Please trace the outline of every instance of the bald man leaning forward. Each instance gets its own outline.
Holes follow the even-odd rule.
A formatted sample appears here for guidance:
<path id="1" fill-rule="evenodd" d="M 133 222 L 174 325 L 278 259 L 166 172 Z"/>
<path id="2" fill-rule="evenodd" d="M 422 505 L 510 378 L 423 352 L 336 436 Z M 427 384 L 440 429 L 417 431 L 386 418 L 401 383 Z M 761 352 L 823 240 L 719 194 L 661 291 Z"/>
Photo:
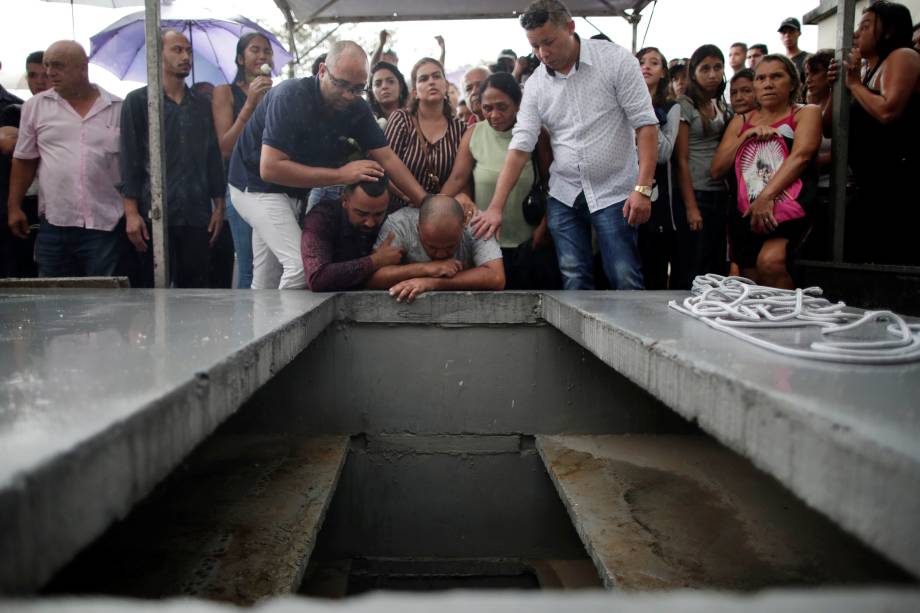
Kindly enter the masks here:
<path id="1" fill-rule="evenodd" d="M 390 147 L 363 97 L 368 76 L 368 60 L 365 52 L 355 42 L 339 41 L 332 46 L 316 77 L 285 81 L 268 92 L 244 128 L 232 154 L 229 175 L 230 191 L 235 209 L 253 228 L 253 289 L 306 287 L 296 212 L 311 188 L 375 181 L 386 172 L 392 182 L 418 207 L 426 193 Z M 347 162 L 355 151 L 352 142 L 370 158 Z"/>
<path id="2" fill-rule="evenodd" d="M 406 207 L 389 216 L 380 231 L 375 249 L 385 244 L 402 249 L 404 254 L 402 264 L 382 267 L 375 272 L 367 283 L 368 289 L 387 289 L 396 300 L 410 302 L 423 293 L 435 290 L 502 290 L 506 284 L 501 249 L 495 239 L 475 239 L 466 225 L 463 208 L 454 198 L 442 195 L 427 196 L 420 209 Z"/>
<path id="3" fill-rule="evenodd" d="M 118 157 L 121 99 L 89 81 L 87 55 L 80 45 L 71 41 L 58 41 L 44 52 L 44 66 L 53 88 L 38 94 L 23 104 L 18 139 L 13 156 L 8 206 L 8 225 L 15 236 L 25 238 L 31 229 L 22 207 L 22 199 L 37 173 L 40 177 L 39 196 L 41 223 L 36 245 L 36 255 L 40 277 L 112 276 L 119 261 L 123 243 L 123 210 L 120 196 L 115 187 L 120 179 Z"/>

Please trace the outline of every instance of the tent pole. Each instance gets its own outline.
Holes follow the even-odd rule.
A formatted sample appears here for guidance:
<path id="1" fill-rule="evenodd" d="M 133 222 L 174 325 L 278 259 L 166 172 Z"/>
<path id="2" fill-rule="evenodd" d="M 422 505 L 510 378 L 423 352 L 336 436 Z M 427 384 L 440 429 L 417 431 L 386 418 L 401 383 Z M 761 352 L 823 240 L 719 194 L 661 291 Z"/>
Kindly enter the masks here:
<path id="1" fill-rule="evenodd" d="M 833 118 L 832 147 L 830 226 L 832 241 L 832 260 L 839 263 L 844 261 L 844 240 L 847 172 L 848 166 L 848 151 L 850 115 L 850 92 L 843 82 L 844 76 L 841 72 L 832 90 Z M 852 45 L 855 17 L 855 0 L 838 0 L 836 15 L 836 50 L 835 55 L 840 67 L 847 58 L 847 53 Z"/>
<path id="2" fill-rule="evenodd" d="M 289 78 L 295 78 L 295 63 L 299 63 L 300 58 L 297 51 L 296 46 L 295 31 L 296 25 L 291 8 L 286 0 L 275 0 L 275 3 L 284 15 L 287 28 L 289 49 L 292 59 L 288 66 Z"/>
<path id="3" fill-rule="evenodd" d="M 145 0 L 145 24 L 147 81 L 148 143 L 150 190 L 150 217 L 152 224 L 152 242 L 154 266 L 154 288 L 167 288 L 169 279 L 168 268 L 165 195 L 165 167 L 163 153 L 163 106 L 161 34 L 160 29 L 160 0 Z"/>

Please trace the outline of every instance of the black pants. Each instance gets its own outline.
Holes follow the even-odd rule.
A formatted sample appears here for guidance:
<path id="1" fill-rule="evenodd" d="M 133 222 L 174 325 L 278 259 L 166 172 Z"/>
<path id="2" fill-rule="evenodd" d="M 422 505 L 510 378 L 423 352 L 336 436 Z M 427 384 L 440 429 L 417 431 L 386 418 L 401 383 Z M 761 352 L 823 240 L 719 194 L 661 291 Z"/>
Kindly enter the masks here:
<path id="1" fill-rule="evenodd" d="M 697 275 L 712 273 L 723 275 L 728 273 L 727 244 L 728 220 L 727 214 L 729 198 L 727 192 L 716 192 L 696 191 L 695 193 L 704 226 L 701 231 L 690 231 L 688 227 L 679 228 L 678 237 L 682 259 L 686 265 L 686 273 L 681 281 L 687 288 Z"/>
<path id="2" fill-rule="evenodd" d="M 229 223 L 225 220 L 215 245 L 210 249 L 209 262 L 209 282 L 208 287 L 228 289 L 232 287 L 234 260 L 234 246 L 232 234 Z"/>
<path id="3" fill-rule="evenodd" d="M 170 287 L 179 288 L 208 288 L 209 264 L 210 252 L 208 244 L 209 236 L 207 229 L 182 226 L 170 226 L 167 231 L 167 239 Z M 132 244 L 129 248 L 130 256 L 122 265 L 124 273 L 129 277 L 132 287 L 150 288 L 154 285 L 153 262 L 153 246 L 149 243 L 147 251 L 142 253 L 136 251 Z M 152 237 L 151 223 L 147 221 L 148 233 Z"/>
<path id="4" fill-rule="evenodd" d="M 21 239 L 13 235 L 7 224 L 7 210 L 4 206 L 0 211 L 0 278 L 12 277 L 17 278 L 33 278 L 37 276 L 38 271 L 34 256 L 37 231 L 32 229 L 26 239 Z M 23 198 L 22 209 L 26 214 L 30 227 L 39 224 L 37 196 Z M 6 194 L 0 194 L 0 198 L 6 199 Z"/>
<path id="5" fill-rule="evenodd" d="M 528 239 L 515 248 L 502 248 L 503 261 L 506 280 L 505 289 L 518 290 L 546 290 L 561 289 L 562 283 L 555 251 L 552 246 L 545 247 L 534 250 L 532 244 L 532 239 Z"/>
<path id="6" fill-rule="evenodd" d="M 686 281 L 688 274 L 680 253 L 677 232 L 672 228 L 663 229 L 655 227 L 648 223 L 639 227 L 638 244 L 646 290 L 689 289 Z"/>

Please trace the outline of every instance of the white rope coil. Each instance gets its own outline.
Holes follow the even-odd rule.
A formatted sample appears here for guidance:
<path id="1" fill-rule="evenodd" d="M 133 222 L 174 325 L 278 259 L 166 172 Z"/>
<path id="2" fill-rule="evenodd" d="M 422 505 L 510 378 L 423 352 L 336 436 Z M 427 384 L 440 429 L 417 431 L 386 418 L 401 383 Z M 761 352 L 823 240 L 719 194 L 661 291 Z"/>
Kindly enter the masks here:
<path id="1" fill-rule="evenodd" d="M 909 324 L 900 316 L 890 311 L 868 311 L 861 313 L 846 310 L 844 302 L 833 303 L 822 297 L 823 291 L 818 287 L 790 290 L 760 286 L 745 278 L 708 274 L 695 277 L 690 296 L 680 302 L 670 301 L 669 306 L 714 328 L 757 345 L 785 355 L 838 362 L 868 364 L 889 364 L 920 360 L 920 324 Z M 753 335 L 744 329 L 789 328 L 818 325 L 823 340 L 811 342 L 809 349 L 788 346 Z"/>

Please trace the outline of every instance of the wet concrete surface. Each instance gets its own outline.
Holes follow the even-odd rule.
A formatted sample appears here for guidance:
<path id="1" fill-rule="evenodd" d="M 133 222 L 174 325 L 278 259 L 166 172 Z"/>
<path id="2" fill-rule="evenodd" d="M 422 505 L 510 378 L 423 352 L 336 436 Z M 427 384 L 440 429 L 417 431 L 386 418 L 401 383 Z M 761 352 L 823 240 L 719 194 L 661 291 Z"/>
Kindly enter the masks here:
<path id="1" fill-rule="evenodd" d="M 537 446 L 577 529 L 608 587 L 633 591 L 688 588 L 705 589 L 753 590 L 776 586 L 903 582 L 912 583 L 910 577 L 862 545 L 819 514 L 804 505 L 772 479 L 753 468 L 748 462 L 704 436 L 538 436 Z"/>

